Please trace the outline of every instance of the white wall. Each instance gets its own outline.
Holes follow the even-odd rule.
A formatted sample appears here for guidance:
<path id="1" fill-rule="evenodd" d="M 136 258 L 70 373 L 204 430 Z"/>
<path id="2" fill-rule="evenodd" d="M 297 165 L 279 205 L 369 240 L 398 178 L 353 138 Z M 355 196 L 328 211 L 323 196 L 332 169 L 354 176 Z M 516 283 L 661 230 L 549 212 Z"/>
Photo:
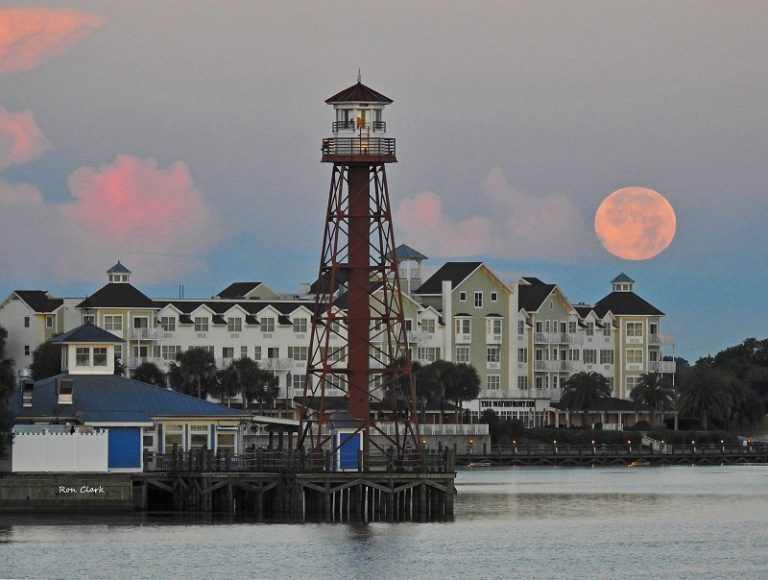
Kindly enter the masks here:
<path id="1" fill-rule="evenodd" d="M 108 472 L 108 434 L 105 430 L 97 433 L 52 433 L 44 430 L 37 433 L 16 433 L 13 442 L 11 471 L 16 472 Z"/>

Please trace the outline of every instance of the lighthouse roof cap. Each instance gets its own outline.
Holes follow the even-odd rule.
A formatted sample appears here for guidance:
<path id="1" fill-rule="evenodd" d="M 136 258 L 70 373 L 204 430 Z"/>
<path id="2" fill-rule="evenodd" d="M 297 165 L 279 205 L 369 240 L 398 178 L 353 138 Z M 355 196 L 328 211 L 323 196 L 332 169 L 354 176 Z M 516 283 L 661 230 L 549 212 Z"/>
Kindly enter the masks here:
<path id="1" fill-rule="evenodd" d="M 358 81 L 357 83 L 343 90 L 324 101 L 328 104 L 332 104 L 349 102 L 372 103 L 380 103 L 389 104 L 394 101 Z"/>

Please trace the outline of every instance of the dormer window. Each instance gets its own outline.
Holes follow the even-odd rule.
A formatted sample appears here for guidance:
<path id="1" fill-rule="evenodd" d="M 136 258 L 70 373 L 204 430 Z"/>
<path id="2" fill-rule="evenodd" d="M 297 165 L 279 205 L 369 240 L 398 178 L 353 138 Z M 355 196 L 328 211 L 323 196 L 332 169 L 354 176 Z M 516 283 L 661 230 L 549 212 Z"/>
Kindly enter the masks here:
<path id="1" fill-rule="evenodd" d="M 22 403 L 23 407 L 32 407 L 32 398 L 33 394 L 34 382 L 29 379 L 25 379 L 22 384 Z"/>
<path id="2" fill-rule="evenodd" d="M 57 383 L 58 399 L 58 404 L 72 404 L 73 399 L 73 395 L 74 381 L 71 379 L 59 379 Z"/>

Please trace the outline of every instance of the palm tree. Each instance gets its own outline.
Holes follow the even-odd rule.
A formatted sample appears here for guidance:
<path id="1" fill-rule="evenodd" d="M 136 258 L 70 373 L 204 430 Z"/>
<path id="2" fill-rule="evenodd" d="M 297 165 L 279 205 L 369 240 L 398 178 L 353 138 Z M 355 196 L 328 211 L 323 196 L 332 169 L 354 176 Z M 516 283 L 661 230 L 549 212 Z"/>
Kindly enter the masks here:
<path id="1" fill-rule="evenodd" d="M 221 398 L 226 398 L 229 406 L 229 399 L 240 394 L 243 401 L 243 407 L 247 408 L 249 402 L 258 401 L 260 405 L 260 414 L 263 413 L 263 406 L 272 402 L 277 396 L 279 392 L 279 378 L 269 371 L 260 368 L 257 362 L 247 357 L 243 357 L 234 361 L 224 370 L 219 373 L 219 380 L 218 393 Z"/>
<path id="2" fill-rule="evenodd" d="M 662 424 L 664 410 L 672 405 L 674 400 L 674 389 L 668 384 L 667 380 L 663 375 L 655 373 L 644 373 L 640 378 L 630 393 L 630 397 L 637 405 L 647 405 L 650 410 L 650 423 L 653 424 L 654 416 L 660 409 L 662 412 Z"/>
<path id="3" fill-rule="evenodd" d="M 566 381 L 560 402 L 570 410 L 582 412 L 582 427 L 587 427 L 589 411 L 601 407 L 611 396 L 611 389 L 607 378 L 600 373 L 583 371 L 570 376 Z"/>
<path id="4" fill-rule="evenodd" d="M 168 377 L 170 385 L 173 389 L 186 394 L 190 394 L 202 399 L 206 396 L 209 391 L 215 390 L 217 378 L 215 360 L 212 353 L 206 349 L 198 347 L 193 347 L 177 355 L 176 362 L 171 362 Z"/>
<path id="5" fill-rule="evenodd" d="M 463 417 L 463 402 L 475 399 L 479 396 L 481 381 L 478 372 L 473 366 L 463 363 L 454 364 L 454 372 L 455 378 L 451 383 L 451 389 L 448 394 L 454 401 L 457 407 L 461 410 L 460 417 Z"/>
<path id="6" fill-rule="evenodd" d="M 697 365 L 686 375 L 680 390 L 680 412 L 701 416 L 702 428 L 707 431 L 709 419 L 725 419 L 729 416 L 733 402 L 730 395 L 730 379 L 726 373 L 713 368 Z"/>
<path id="7" fill-rule="evenodd" d="M 132 378 L 139 381 L 161 387 L 166 387 L 166 382 L 164 374 L 157 365 L 150 361 L 146 361 L 137 367 L 132 374 Z"/>

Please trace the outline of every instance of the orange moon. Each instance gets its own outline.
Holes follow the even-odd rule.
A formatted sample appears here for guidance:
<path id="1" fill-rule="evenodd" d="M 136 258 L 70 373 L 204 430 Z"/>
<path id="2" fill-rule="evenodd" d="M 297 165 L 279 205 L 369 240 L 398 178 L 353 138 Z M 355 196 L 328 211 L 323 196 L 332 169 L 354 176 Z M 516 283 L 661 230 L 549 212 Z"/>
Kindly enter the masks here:
<path id="1" fill-rule="evenodd" d="M 651 189 L 640 187 L 626 187 L 613 192 L 602 201 L 595 214 L 595 232 L 606 250 L 617 257 L 629 260 L 645 260 L 655 257 L 666 249 L 673 240 L 676 230 L 676 215 L 670 203 L 659 193 Z"/>

